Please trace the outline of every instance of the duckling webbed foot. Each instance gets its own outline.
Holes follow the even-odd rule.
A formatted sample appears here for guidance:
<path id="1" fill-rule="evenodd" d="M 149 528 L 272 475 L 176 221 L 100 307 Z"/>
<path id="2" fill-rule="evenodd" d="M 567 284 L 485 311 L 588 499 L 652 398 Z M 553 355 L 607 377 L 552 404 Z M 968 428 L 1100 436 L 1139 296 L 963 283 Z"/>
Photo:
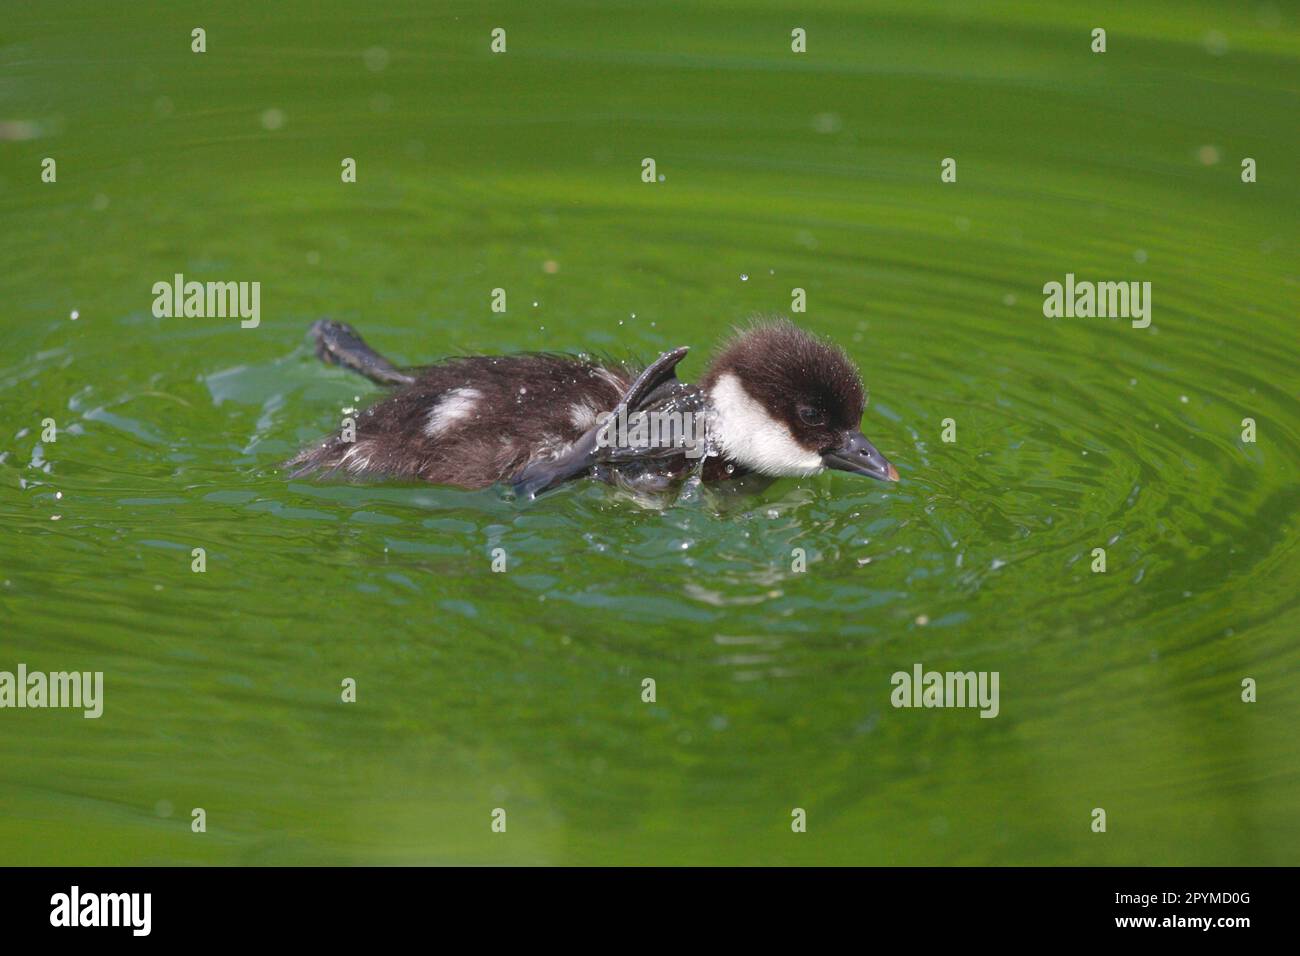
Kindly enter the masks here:
<path id="1" fill-rule="evenodd" d="M 362 375 L 378 384 L 392 386 L 407 385 L 414 381 L 413 377 L 401 371 L 388 360 L 370 347 L 350 325 L 332 320 L 319 320 L 311 326 L 310 332 L 315 344 L 316 355 L 323 361 L 343 367 Z"/>

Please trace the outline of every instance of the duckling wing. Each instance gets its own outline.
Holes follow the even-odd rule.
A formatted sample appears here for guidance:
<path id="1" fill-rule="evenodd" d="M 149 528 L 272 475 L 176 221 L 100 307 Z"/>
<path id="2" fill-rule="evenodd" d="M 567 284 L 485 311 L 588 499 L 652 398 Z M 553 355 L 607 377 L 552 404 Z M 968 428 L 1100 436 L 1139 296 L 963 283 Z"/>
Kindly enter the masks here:
<path id="1" fill-rule="evenodd" d="M 611 430 L 603 423 L 597 423 L 581 436 L 566 452 L 555 458 L 536 461 L 523 468 L 511 482 L 516 497 L 530 500 L 561 483 L 584 474 L 601 464 L 618 460 L 613 455 L 617 450 L 608 443 Z M 615 422 L 642 414 L 671 395 L 675 389 L 685 388 L 677 381 L 675 368 L 688 352 L 688 347 L 681 347 L 662 354 L 642 371 L 623 394 L 609 421 Z"/>
<path id="2" fill-rule="evenodd" d="M 701 457 L 705 451 L 705 429 L 706 395 L 699 388 L 673 381 L 654 391 L 638 409 L 629 409 L 622 418 L 616 409 L 603 434 L 597 434 L 597 461 L 604 464 L 619 465 L 635 462 L 660 463 L 667 459 Z"/>

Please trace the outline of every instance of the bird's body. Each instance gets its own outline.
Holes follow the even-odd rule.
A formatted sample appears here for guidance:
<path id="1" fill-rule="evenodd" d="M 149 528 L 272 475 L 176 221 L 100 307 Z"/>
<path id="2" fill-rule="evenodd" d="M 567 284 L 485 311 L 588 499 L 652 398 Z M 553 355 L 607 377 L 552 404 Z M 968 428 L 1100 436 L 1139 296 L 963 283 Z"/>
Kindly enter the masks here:
<path id="1" fill-rule="evenodd" d="M 506 479 L 534 459 L 555 456 L 594 425 L 599 411 L 613 409 L 636 373 L 627 368 L 558 355 L 515 355 L 496 357 L 458 357 L 418 370 L 412 382 L 356 417 L 356 441 L 345 442 L 338 436 L 303 454 L 297 462 L 312 469 L 344 471 L 352 476 L 405 478 L 474 488 L 485 487 Z"/>
<path id="2" fill-rule="evenodd" d="M 867 444 L 878 463 L 854 468 L 827 462 L 822 443 L 839 448 L 839 430 L 855 430 L 865 399 L 855 370 L 844 355 L 785 322 L 757 326 L 735 340 L 696 386 L 678 382 L 673 371 L 686 349 L 666 353 L 648 367 L 551 353 L 458 357 L 404 372 L 371 350 L 348 325 L 319 321 L 313 328 L 320 356 L 398 390 L 356 416 L 354 435 L 347 429 L 302 452 L 288 464 L 298 473 L 341 474 L 356 478 L 397 478 L 478 489 L 504 482 L 528 498 L 569 479 L 591 477 L 649 491 L 667 490 L 693 474 L 708 482 L 738 479 L 751 473 L 769 477 L 811 474 L 831 466 L 896 480 L 897 472 Z M 851 451 L 866 462 L 864 450 Z"/>

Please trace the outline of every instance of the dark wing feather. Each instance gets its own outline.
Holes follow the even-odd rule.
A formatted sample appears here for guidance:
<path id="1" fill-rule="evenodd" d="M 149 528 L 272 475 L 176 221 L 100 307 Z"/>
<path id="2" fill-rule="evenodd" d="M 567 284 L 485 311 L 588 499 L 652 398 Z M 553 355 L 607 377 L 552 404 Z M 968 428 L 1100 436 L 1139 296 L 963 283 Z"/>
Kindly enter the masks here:
<path id="1" fill-rule="evenodd" d="M 619 461 L 615 456 L 620 450 L 600 443 L 603 424 L 597 424 L 580 437 L 565 454 L 553 459 L 537 461 L 522 470 L 513 481 L 513 492 L 520 498 L 531 499 L 563 482 L 580 475 L 603 463 Z M 624 393 L 613 413 L 614 417 L 646 412 L 650 402 L 657 402 L 677 388 L 683 388 L 676 380 L 675 368 L 688 352 L 686 346 L 662 354 L 637 377 Z M 665 449 L 669 454 L 681 454 L 671 449 Z"/>

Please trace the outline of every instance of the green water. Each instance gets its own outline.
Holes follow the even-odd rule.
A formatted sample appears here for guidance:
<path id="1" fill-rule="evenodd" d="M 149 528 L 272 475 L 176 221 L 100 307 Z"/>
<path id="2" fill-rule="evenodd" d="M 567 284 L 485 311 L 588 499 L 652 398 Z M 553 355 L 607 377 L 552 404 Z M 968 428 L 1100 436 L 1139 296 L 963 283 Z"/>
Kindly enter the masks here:
<path id="1" fill-rule="evenodd" d="M 1296 864 L 1300 859 L 1296 286 L 1299 35 L 1294 7 L 1242 4 L 890 3 L 220 4 L 5 3 L 0 24 L 0 669 L 104 671 L 104 713 L 0 709 L 0 863 L 591 863 Z M 748 502 L 693 498 L 658 512 L 585 484 L 521 508 L 491 492 L 289 481 L 279 463 L 381 391 L 311 358 L 304 331 L 325 314 L 351 323 L 404 364 L 462 351 L 589 350 L 644 357 L 688 343 L 688 380 L 731 326 L 755 312 L 790 312 L 792 288 L 808 292 L 802 323 L 848 348 L 872 391 L 863 429 L 903 473 L 896 487 L 838 474 L 781 483 Z M 915 665 L 1000 674 L 1000 714 L 892 708 L 890 676 Z M 1065 277 L 1152 282 L 1153 321 L 1044 317 L 1042 286 Z M 261 322 L 152 316 L 152 284 L 186 278 L 261 282 Z M 790 52 L 792 28 L 807 29 L 808 53 Z M 207 53 L 189 52 L 193 27 L 207 29 Z M 1107 53 L 1089 51 L 1095 26 L 1108 28 Z M 508 30 L 505 55 L 488 50 L 495 26 Z M 358 182 L 341 183 L 342 158 L 357 159 Z M 1241 182 L 1241 158 L 1257 160 L 1258 182 Z M 940 182 L 942 158 L 957 159 L 957 182 Z M 807 810 L 807 833 L 791 832 L 791 809 Z M 507 289 L 507 314 L 488 309 L 496 287 Z M 41 182 L 42 158 L 57 159 L 57 182 Z M 193 807 L 206 810 L 207 832 L 190 832 Z M 357 702 L 340 701 L 342 679 L 356 679 Z M 640 181 L 649 156 L 663 182 Z"/>

